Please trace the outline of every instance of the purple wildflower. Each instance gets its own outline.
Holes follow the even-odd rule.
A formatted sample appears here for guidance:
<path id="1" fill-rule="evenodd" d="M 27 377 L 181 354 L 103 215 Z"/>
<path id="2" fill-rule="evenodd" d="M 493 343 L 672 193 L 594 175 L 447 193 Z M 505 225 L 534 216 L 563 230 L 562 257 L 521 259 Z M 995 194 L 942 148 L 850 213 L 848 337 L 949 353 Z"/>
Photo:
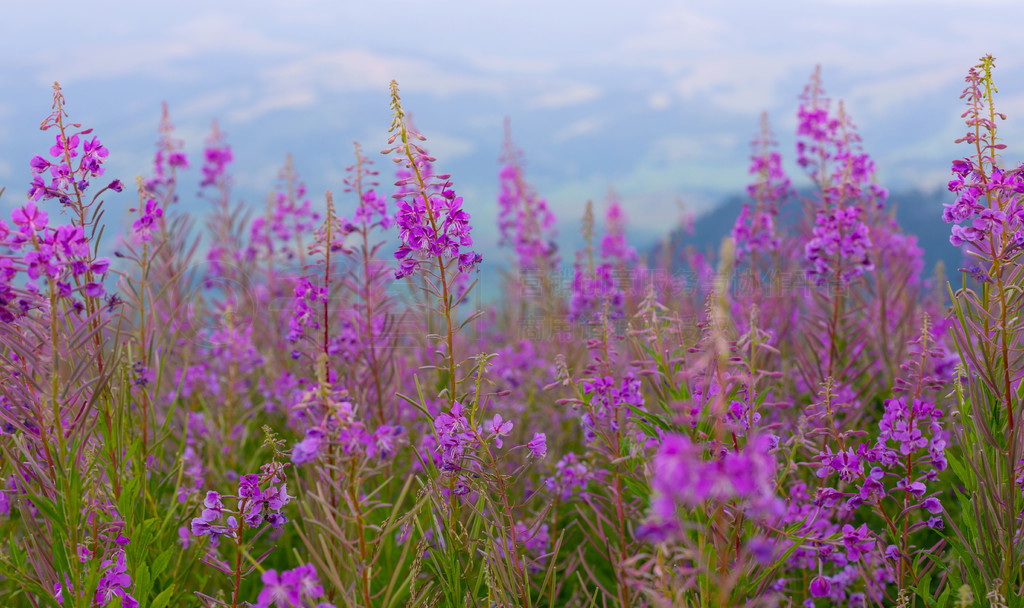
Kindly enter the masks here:
<path id="1" fill-rule="evenodd" d="M 276 570 L 271 569 L 264 572 L 261 578 L 264 586 L 257 599 L 256 608 L 290 608 L 294 606 L 312 606 L 314 600 L 323 597 L 325 591 L 319 581 L 315 568 L 312 564 L 305 564 L 279 574 Z M 334 608 L 334 606 L 326 603 L 319 603 L 316 608 Z"/>
<path id="2" fill-rule="evenodd" d="M 575 453 L 570 452 L 561 458 L 554 466 L 554 474 L 545 480 L 545 484 L 548 490 L 556 494 L 564 501 L 570 500 L 574 495 L 582 493 L 587 489 L 589 482 L 603 479 L 604 471 L 592 468 L 588 463 L 581 461 Z"/>
<path id="3" fill-rule="evenodd" d="M 426 141 L 406 120 L 400 104 L 397 83 L 391 81 L 392 103 L 395 115 L 388 144 L 393 146 L 381 152 L 387 154 L 398 152 L 395 159 L 403 168 L 395 185 L 400 188 L 395 195 L 398 208 L 396 217 L 401 243 L 393 256 L 401 263 L 395 273 L 396 279 L 414 274 L 422 261 L 440 259 L 457 262 L 458 274 L 469 273 L 482 259 L 481 255 L 465 248 L 472 246 L 470 216 L 462 207 L 463 199 L 455 194 L 451 187 L 450 175 L 438 175 L 433 173 L 431 164 L 435 159 L 413 140 Z M 393 145 L 400 136 L 403 144 Z"/>
<path id="4" fill-rule="evenodd" d="M 871 536 L 866 524 L 862 524 L 856 528 L 849 524 L 845 524 L 842 529 L 843 542 L 847 552 L 847 558 L 851 561 L 855 561 L 859 560 L 861 556 L 871 550 L 875 541 Z"/>
<path id="5" fill-rule="evenodd" d="M 782 168 L 782 158 L 778 151 L 773 149 L 777 144 L 769 128 L 766 113 L 762 117 L 762 132 L 752 143 L 753 152 L 749 172 L 757 176 L 757 181 L 747 187 L 748 196 L 755 202 L 753 208 L 749 203 L 745 203 L 733 228 L 733 238 L 735 243 L 737 261 L 742 261 L 749 253 L 768 253 L 777 249 L 781 243 L 776 234 L 775 220 L 781 204 L 793 194 L 791 183 Z"/>
<path id="6" fill-rule="evenodd" d="M 462 405 L 457 400 L 448 413 L 442 413 L 435 419 L 434 424 L 441 453 L 441 464 L 443 469 L 451 471 L 462 469 L 462 460 L 465 447 L 474 439 L 468 419 L 462 413 Z"/>
<path id="7" fill-rule="evenodd" d="M 810 583 L 809 589 L 811 596 L 816 598 L 825 597 L 829 595 L 831 588 L 830 582 L 827 577 L 817 576 Z"/>
<path id="8" fill-rule="evenodd" d="M 533 437 L 530 442 L 527 443 L 527 447 L 531 455 L 535 458 L 542 458 L 546 455 L 547 449 L 545 433 L 535 432 Z"/>
<path id="9" fill-rule="evenodd" d="M 513 145 L 506 123 L 506 143 L 502 160 L 505 164 L 499 173 L 500 189 L 498 197 L 499 211 L 498 224 L 500 236 L 499 245 L 511 245 L 514 249 L 519 270 L 541 271 L 556 269 L 559 262 L 555 240 L 555 217 L 549 209 L 545 200 L 538 197 L 531 187 L 526 183 L 523 174 L 522 153 Z"/>
<path id="10" fill-rule="evenodd" d="M 144 209 L 140 211 L 140 217 L 133 224 L 134 231 L 141 241 L 150 241 L 152 238 L 152 230 L 157 221 L 162 218 L 163 212 L 154 198 L 148 198 Z"/>
<path id="11" fill-rule="evenodd" d="M 118 549 L 114 561 L 107 560 L 102 563 L 104 567 L 110 567 L 102 576 L 97 586 L 95 597 L 96 602 L 101 606 L 105 606 L 115 597 L 120 598 L 123 608 L 137 608 L 140 603 L 125 590 L 131 585 L 131 578 L 127 573 L 126 557 L 123 549 Z"/>
<path id="12" fill-rule="evenodd" d="M 512 421 L 508 420 L 504 420 L 500 414 L 495 414 L 490 422 L 487 422 L 486 431 L 494 437 L 496 447 L 501 448 L 503 444 L 502 437 L 508 435 L 511 431 L 513 427 Z"/>
<path id="13" fill-rule="evenodd" d="M 203 176 L 199 187 L 213 186 L 226 179 L 226 166 L 234 160 L 230 146 L 226 142 L 224 136 L 219 130 L 215 122 L 210 138 L 208 138 L 204 152 L 204 163 L 201 169 Z"/>
<path id="14" fill-rule="evenodd" d="M 295 444 L 292 451 L 291 462 L 297 465 L 305 464 L 316 459 L 320 450 L 323 434 L 321 430 L 314 428 L 308 432 L 303 440 Z"/>
<path id="15" fill-rule="evenodd" d="M 851 280 L 874 268 L 869 252 L 871 245 L 870 234 L 867 226 L 860 218 L 861 211 L 859 207 L 852 206 L 844 208 L 831 208 L 819 211 L 811 240 L 805 245 L 805 258 L 810 267 L 807 270 L 807 277 L 814 279 L 820 286 L 838 281 L 837 287 L 848 284 Z"/>
<path id="16" fill-rule="evenodd" d="M 739 452 L 728 451 L 718 458 L 705 459 L 702 448 L 694 443 L 686 435 L 670 434 L 665 436 L 652 464 L 653 472 L 651 486 L 655 496 L 651 504 L 651 519 L 663 522 L 674 522 L 679 505 L 689 508 L 697 507 L 706 501 L 725 502 L 737 500 L 746 504 L 751 515 L 777 513 L 781 508 L 781 503 L 775 495 L 775 458 L 770 454 L 773 439 L 766 435 L 755 437 Z"/>
<path id="17" fill-rule="evenodd" d="M 301 599 L 298 590 L 286 581 L 284 577 L 278 575 L 277 570 L 269 569 L 262 574 L 261 579 L 264 585 L 257 599 L 256 608 L 286 608 L 300 604 Z"/>

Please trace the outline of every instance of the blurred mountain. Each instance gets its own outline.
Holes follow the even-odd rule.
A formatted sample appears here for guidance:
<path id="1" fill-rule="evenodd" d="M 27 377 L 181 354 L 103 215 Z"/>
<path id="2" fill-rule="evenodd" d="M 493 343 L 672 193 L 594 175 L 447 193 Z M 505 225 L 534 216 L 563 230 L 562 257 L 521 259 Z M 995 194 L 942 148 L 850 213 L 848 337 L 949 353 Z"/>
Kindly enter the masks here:
<path id="1" fill-rule="evenodd" d="M 924 253 L 926 274 L 932 275 L 938 262 L 943 262 L 946 277 L 956 274 L 956 269 L 963 266 L 963 253 L 949 243 L 950 225 L 942 220 L 943 204 L 951 201 L 951 195 L 943 189 L 928 191 L 913 189 L 890 194 L 889 209 L 894 210 L 897 221 L 905 233 L 915 236 Z M 695 219 L 691 230 L 684 228 L 678 228 L 672 231 L 667 240 L 673 252 L 673 259 L 678 259 L 677 253 L 686 247 L 692 246 L 698 251 L 712 256 L 716 255 L 723 238 L 729 235 L 746 199 L 739 195 L 732 195 L 723 200 L 711 210 Z M 798 218 L 799 204 L 792 203 L 780 212 L 780 226 L 793 225 Z M 652 248 L 651 256 L 661 255 L 663 243 Z"/>

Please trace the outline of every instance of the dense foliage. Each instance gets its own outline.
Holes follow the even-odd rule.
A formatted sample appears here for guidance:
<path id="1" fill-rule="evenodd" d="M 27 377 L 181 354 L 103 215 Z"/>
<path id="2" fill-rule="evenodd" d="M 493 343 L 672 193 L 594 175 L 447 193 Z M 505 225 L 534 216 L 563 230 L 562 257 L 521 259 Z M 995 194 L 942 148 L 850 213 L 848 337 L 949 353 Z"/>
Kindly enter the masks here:
<path id="1" fill-rule="evenodd" d="M 59 85 L 43 127 L 56 143 L 30 161 L 31 189 L 0 227 L 0 603 L 5 606 L 105 607 L 580 606 L 1022 606 L 1024 485 L 1021 421 L 1024 172 L 1000 166 L 991 56 L 966 76 L 964 158 L 953 161 L 945 219 L 969 258 L 951 288 L 924 266 L 921 248 L 897 224 L 848 113 L 827 97 L 817 71 L 799 99 L 796 162 L 815 185 L 811 197 L 794 191 L 766 118 L 752 145 L 748 200 L 714 261 L 692 249 L 648 262 L 625 239 L 626 208 L 611 194 L 601 222 L 588 202 L 581 227 L 587 246 L 562 260 L 552 211 L 527 180 L 524 156 L 508 133 L 501 158 L 498 233 L 508 252 L 500 302 L 479 306 L 471 294 L 478 276 L 502 266 L 474 252 L 472 212 L 485 202 L 464 200 L 402 108 L 397 84 L 391 82 L 392 123 L 383 152 L 396 166 L 385 180 L 358 143 L 340 195 L 311 199 L 289 157 L 263 209 L 247 208 L 232 201 L 231 146 L 215 123 L 201 160 L 202 225 L 183 211 L 178 173 L 193 169 L 165 109 L 152 174 L 136 181 L 137 202 L 123 227 L 104 221 L 103 197 L 132 188 L 103 176 L 108 152 L 97 135 L 70 120 Z M 779 223 L 783 209 L 802 221 Z"/>

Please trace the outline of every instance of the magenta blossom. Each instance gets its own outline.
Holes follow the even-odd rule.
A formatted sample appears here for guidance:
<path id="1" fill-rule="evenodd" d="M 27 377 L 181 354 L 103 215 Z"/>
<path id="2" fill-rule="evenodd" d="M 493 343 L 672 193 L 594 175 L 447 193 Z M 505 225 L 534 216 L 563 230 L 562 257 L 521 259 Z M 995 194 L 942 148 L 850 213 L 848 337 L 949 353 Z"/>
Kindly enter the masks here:
<path id="1" fill-rule="evenodd" d="M 491 421 L 487 423 L 486 429 L 495 439 L 495 443 L 496 447 L 501 448 L 503 444 L 502 439 L 503 436 L 507 436 L 511 431 L 513 427 L 513 422 L 509 420 L 504 420 L 500 414 L 495 414 Z"/>
<path id="2" fill-rule="evenodd" d="M 539 458 L 543 458 L 546 454 L 547 450 L 546 441 L 546 435 L 543 433 L 535 432 L 532 440 L 528 442 L 527 447 L 532 457 Z"/>

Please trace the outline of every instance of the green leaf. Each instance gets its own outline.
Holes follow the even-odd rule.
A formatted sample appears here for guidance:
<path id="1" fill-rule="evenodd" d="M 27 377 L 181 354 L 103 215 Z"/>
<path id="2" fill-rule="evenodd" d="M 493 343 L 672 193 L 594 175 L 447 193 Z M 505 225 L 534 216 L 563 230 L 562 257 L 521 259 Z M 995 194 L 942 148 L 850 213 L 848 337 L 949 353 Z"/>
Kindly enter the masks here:
<path id="1" fill-rule="evenodd" d="M 126 514 L 134 513 L 134 508 L 139 492 L 141 481 L 139 477 L 133 476 L 124 481 L 124 483 L 121 494 L 117 502 L 121 513 Z"/>
<path id="2" fill-rule="evenodd" d="M 58 526 L 60 530 L 68 530 L 62 513 L 57 508 L 54 502 L 47 498 L 29 493 L 27 496 L 28 498 L 44 516 Z"/>
<path id="3" fill-rule="evenodd" d="M 20 570 L 24 567 L 25 553 L 21 551 L 16 543 L 10 542 L 8 544 L 8 551 L 12 562 L 17 569 Z"/>
<path id="4" fill-rule="evenodd" d="M 136 565 L 133 579 L 135 583 L 134 592 L 140 598 L 147 598 L 151 587 L 151 579 L 149 569 L 145 562 L 141 562 Z"/>
<path id="5" fill-rule="evenodd" d="M 165 589 L 149 604 L 150 608 L 166 608 L 174 592 L 175 587 L 173 584 Z"/>
<path id="6" fill-rule="evenodd" d="M 157 579 L 162 575 L 173 556 L 174 548 L 169 548 L 160 554 L 154 559 L 151 569 L 153 580 Z"/>
<path id="7" fill-rule="evenodd" d="M 917 585 L 912 588 L 915 593 L 920 596 L 927 599 L 931 597 L 931 575 L 925 575 L 920 578 Z M 915 565 L 915 568 L 920 568 L 920 561 L 919 559 Z"/>
<path id="8" fill-rule="evenodd" d="M 650 491 L 646 484 L 630 476 L 622 476 L 623 483 L 637 496 L 642 498 L 645 505 L 648 504 Z"/>

